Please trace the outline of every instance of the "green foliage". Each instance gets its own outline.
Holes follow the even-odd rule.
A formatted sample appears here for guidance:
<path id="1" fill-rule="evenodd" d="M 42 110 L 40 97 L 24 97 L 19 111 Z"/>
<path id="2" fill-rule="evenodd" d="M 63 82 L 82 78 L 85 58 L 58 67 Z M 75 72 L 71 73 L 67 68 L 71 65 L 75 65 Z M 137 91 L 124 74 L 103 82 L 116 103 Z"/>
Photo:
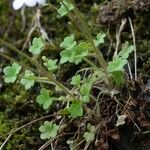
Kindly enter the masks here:
<path id="1" fill-rule="evenodd" d="M 104 39 L 106 36 L 106 34 L 103 34 L 99 33 L 96 37 L 96 39 L 94 41 L 95 46 L 99 46 L 99 45 L 104 43 Z"/>
<path id="2" fill-rule="evenodd" d="M 35 85 L 35 81 L 42 82 L 38 86 L 42 87 L 40 93 L 36 99 L 37 103 L 42 106 L 46 113 L 50 111 L 47 110 L 54 104 L 54 109 L 51 110 L 54 115 L 53 120 L 58 121 L 63 125 L 69 126 L 69 124 L 73 122 L 71 121 L 77 119 L 86 124 L 87 122 L 92 120 L 94 122 L 98 115 L 97 110 L 100 113 L 98 106 L 102 105 L 97 96 L 101 98 L 100 94 L 106 92 L 110 94 L 110 87 L 114 88 L 117 86 L 107 85 L 113 81 L 119 86 L 124 82 L 124 66 L 127 64 L 129 55 L 133 50 L 135 48 L 131 45 L 130 47 L 128 43 L 124 44 L 121 51 L 114 57 L 112 61 L 106 63 L 107 69 L 106 71 L 105 64 L 103 58 L 100 52 L 97 47 L 101 44 L 103 44 L 106 34 L 99 33 L 94 40 L 91 35 L 95 33 L 89 33 L 88 26 L 82 19 L 82 15 L 78 10 L 72 11 L 75 5 L 68 0 L 60 1 L 61 5 L 57 12 L 62 17 L 70 13 L 69 17 L 71 16 L 74 20 L 80 29 L 83 30 L 84 35 L 76 34 L 76 37 L 72 34 L 64 39 L 60 46 L 63 49 L 60 53 L 60 59 L 58 62 L 59 57 L 53 55 L 54 59 L 49 59 L 48 57 L 51 51 L 47 53 L 41 58 L 39 54 L 43 51 L 45 43 L 44 39 L 40 38 L 34 38 L 31 46 L 28 51 L 34 55 L 38 55 L 33 58 L 21 51 L 19 54 L 26 58 L 27 58 L 27 62 L 31 61 L 31 64 L 24 64 L 28 68 L 34 66 L 33 70 L 34 73 L 27 69 L 22 77 L 20 73 L 20 83 L 25 86 L 26 91 Z M 56 137 L 60 127 L 51 121 L 52 122 L 46 121 L 39 129 L 41 133 L 41 139 L 50 139 Z M 17 77 L 20 72 L 22 67 L 14 62 L 12 66 L 8 66 L 4 68 L 5 82 L 9 82 L 13 83 L 16 81 Z M 83 61 L 84 59 L 85 61 L 80 68 L 76 73 L 81 73 L 74 76 L 69 76 L 69 79 L 65 82 L 61 81 L 64 74 L 64 69 L 62 64 L 67 63 L 73 63 L 77 65 Z M 86 142 L 90 142 L 95 139 L 96 129 L 93 125 L 87 123 L 87 130 L 81 138 L 85 138 Z M 60 34 L 58 38 L 54 33 L 54 39 L 58 39 L 58 41 L 48 40 L 50 44 L 45 47 L 51 50 L 51 48 L 57 49 L 58 47 L 57 42 L 62 38 Z M 78 146 L 78 142 L 73 139 L 69 142 L 71 148 Z M 54 91 L 58 98 L 52 96 L 48 89 L 48 88 Z M 118 118 L 120 124 L 124 124 L 126 119 Z M 97 91 L 95 92 L 95 88 L 99 89 L 99 96 Z M 76 42 L 75 37 L 81 40 Z M 72 71 L 66 72 L 72 75 Z M 2 126 L 0 131 L 6 128 Z M 68 34 L 66 30 L 63 34 Z M 94 47 L 92 44 L 93 40 L 95 45 Z M 82 35 L 86 40 L 82 39 Z M 20 62 L 24 63 L 24 59 Z M 71 79 L 70 86 L 69 84 L 70 78 Z M 53 102 L 57 100 L 57 104 Z M 73 25 L 69 22 L 70 23 L 69 27 Z M 68 117 L 67 120 L 63 118 Z M 37 77 L 33 74 L 36 73 Z M 0 122 L 1 126 L 2 124 L 1 120 Z M 59 70 L 56 72 L 57 68 Z M 92 101 L 90 104 L 90 99 Z M 97 98 L 97 101 L 94 100 Z M 32 63 L 37 62 L 34 64 Z"/>
<path id="3" fill-rule="evenodd" d="M 73 100 L 72 103 L 69 108 L 69 111 L 72 118 L 75 118 L 83 116 L 83 112 L 82 103 L 80 100 Z"/>
<path id="4" fill-rule="evenodd" d="M 32 44 L 29 49 L 29 50 L 32 54 L 36 55 L 40 54 L 44 47 L 44 41 L 41 37 L 39 38 L 34 38 L 32 42 Z"/>
<path id="5" fill-rule="evenodd" d="M 82 84 L 80 90 L 82 102 L 86 103 L 90 102 L 90 94 L 92 86 L 92 83 L 94 82 L 86 80 L 85 83 Z"/>
<path id="6" fill-rule="evenodd" d="M 33 85 L 34 87 L 35 79 L 34 73 L 29 70 L 26 70 L 24 75 L 20 82 L 23 86 L 24 85 L 26 90 L 30 89 Z"/>
<path id="7" fill-rule="evenodd" d="M 113 82 L 114 80 L 115 84 L 119 86 L 124 83 L 124 73 L 121 71 L 115 71 L 111 73 L 113 77 Z"/>
<path id="8" fill-rule="evenodd" d="M 88 52 L 91 48 L 91 45 L 89 43 L 83 42 L 81 42 L 77 45 L 73 45 L 75 46 L 71 48 L 73 49 L 66 49 L 60 53 L 61 58 L 60 63 L 62 64 L 66 62 L 68 62 L 75 63 L 76 65 L 80 63 L 81 61 L 82 63 L 83 58 L 87 56 L 88 56 Z"/>
<path id="9" fill-rule="evenodd" d="M 74 40 L 74 35 L 70 35 L 72 36 L 69 36 L 63 39 L 65 40 L 60 44 L 60 47 L 65 49 L 68 50 L 72 49 L 75 45 L 76 47 L 77 42 L 75 41 Z"/>
<path id="10" fill-rule="evenodd" d="M 81 77 L 79 74 L 77 75 L 72 77 L 71 84 L 76 86 L 79 87 L 80 87 Z"/>
<path id="11" fill-rule="evenodd" d="M 41 105 L 43 105 L 43 109 L 45 109 L 45 110 L 49 108 L 52 104 L 53 102 L 56 98 L 54 97 L 50 97 L 49 91 L 43 88 L 42 88 L 40 92 L 40 94 L 37 98 L 36 101 Z"/>
<path id="12" fill-rule="evenodd" d="M 75 150 L 76 146 L 77 148 L 77 143 L 76 142 L 72 140 L 68 140 L 67 143 L 69 146 L 70 150 Z"/>
<path id="13" fill-rule="evenodd" d="M 42 58 L 44 62 L 43 65 L 47 67 L 48 70 L 52 72 L 58 69 L 57 60 L 47 59 L 44 55 Z"/>
<path id="14" fill-rule="evenodd" d="M 58 14 L 62 17 L 68 14 L 68 12 L 69 12 L 74 9 L 73 3 L 72 5 L 69 1 L 65 0 L 62 2 L 61 1 L 61 5 L 57 12 L 58 12 Z"/>
<path id="15" fill-rule="evenodd" d="M 130 47 L 127 41 L 122 48 L 122 49 L 119 53 L 113 60 L 114 61 L 109 62 L 108 67 L 108 72 L 123 71 L 124 69 L 123 68 L 127 63 L 128 62 L 127 59 L 128 58 L 130 53 L 134 50 L 134 47 L 131 45 Z"/>
<path id="16" fill-rule="evenodd" d="M 16 81 L 17 77 L 17 76 L 19 73 L 22 67 L 16 63 L 13 63 L 12 66 L 8 66 L 3 69 L 4 75 L 4 79 L 6 83 L 14 83 Z"/>
<path id="17" fill-rule="evenodd" d="M 119 85 L 123 83 L 124 81 L 123 76 L 124 66 L 127 64 L 129 55 L 134 49 L 135 48 L 131 45 L 130 47 L 128 42 L 127 41 L 123 46 L 122 49 L 117 56 L 114 57 L 113 61 L 109 62 L 108 65 L 107 72 L 108 70 L 109 74 L 110 72 L 116 84 Z"/>
<path id="18" fill-rule="evenodd" d="M 129 46 L 129 43 L 127 42 L 123 44 L 122 49 L 119 53 L 117 57 L 122 57 L 124 59 L 128 59 L 130 53 L 133 52 L 134 48 L 134 46 L 132 45 Z"/>
<path id="19" fill-rule="evenodd" d="M 88 130 L 89 131 L 84 133 L 84 137 L 86 141 L 86 142 L 90 142 L 94 140 L 95 136 L 95 132 L 96 132 L 95 126 L 94 126 L 89 123 L 88 122 L 87 128 Z"/>
<path id="20" fill-rule="evenodd" d="M 59 126 L 54 123 L 47 121 L 46 122 L 45 120 L 44 125 L 42 125 L 39 129 L 39 130 L 41 133 L 40 139 L 41 138 L 42 139 L 46 139 L 55 138 L 59 129 Z"/>
<path id="21" fill-rule="evenodd" d="M 108 72 L 122 71 L 125 69 L 123 68 L 127 63 L 127 59 L 124 59 L 120 57 L 115 59 L 111 62 L 109 62 L 108 68 Z"/>

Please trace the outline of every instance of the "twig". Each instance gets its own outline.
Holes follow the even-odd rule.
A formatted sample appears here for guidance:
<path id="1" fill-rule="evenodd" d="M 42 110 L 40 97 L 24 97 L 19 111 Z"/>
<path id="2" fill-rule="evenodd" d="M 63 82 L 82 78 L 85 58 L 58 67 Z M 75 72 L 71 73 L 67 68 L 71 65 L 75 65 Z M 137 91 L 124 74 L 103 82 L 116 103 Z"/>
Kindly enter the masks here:
<path id="1" fill-rule="evenodd" d="M 117 103 L 117 104 L 121 105 L 124 109 L 123 111 L 126 111 L 127 114 L 130 118 L 136 127 L 139 131 L 140 133 L 141 131 L 141 130 L 133 119 L 131 115 L 128 111 L 127 108 L 125 108 L 125 107 L 122 103 L 118 101 L 116 97 L 114 99 Z"/>
<path id="2" fill-rule="evenodd" d="M 135 43 L 136 39 L 135 41 L 135 35 L 133 27 L 132 21 L 130 17 L 128 17 L 128 18 L 130 25 L 132 35 L 133 39 L 134 51 L 134 60 L 135 74 L 135 80 L 137 80 L 137 55 L 136 42 Z"/>
<path id="3" fill-rule="evenodd" d="M 131 73 L 131 68 L 129 62 L 127 63 L 129 72 L 130 77 L 131 81 L 133 78 L 132 71 Z"/>
<path id="4" fill-rule="evenodd" d="M 30 40 L 32 34 L 36 28 L 37 26 L 35 22 L 36 18 L 36 15 L 35 15 L 32 20 L 31 27 L 31 28 L 28 33 L 26 40 L 22 48 L 22 51 L 25 49 L 27 44 Z"/>
<path id="5" fill-rule="evenodd" d="M 1 144 L 0 150 L 2 150 L 5 145 L 12 135 L 13 134 L 9 134 L 9 135 L 2 145 Z"/>
<path id="6" fill-rule="evenodd" d="M 144 131 L 146 132 L 142 132 L 142 134 L 149 134 L 150 132 L 150 131 Z"/>
<path id="7" fill-rule="evenodd" d="M 52 139 L 48 140 L 45 144 L 41 146 L 38 150 L 44 150 L 50 143 L 51 145 L 51 142 L 55 139 Z"/>
<path id="8" fill-rule="evenodd" d="M 25 5 L 24 5 L 21 10 L 22 22 L 22 27 L 21 32 L 23 32 L 24 31 L 26 26 L 26 22 L 25 9 Z"/>
<path id="9" fill-rule="evenodd" d="M 32 124 L 38 121 L 51 117 L 55 115 L 56 114 L 51 114 L 53 115 L 48 115 L 34 120 L 26 124 L 25 124 L 22 126 L 13 130 L 6 134 L 7 135 L 13 134 L 14 133 Z M 0 138 L 3 137 L 2 135 Z M 1 150 L 1 149 L 0 148 L 0 150 Z"/>
<path id="10" fill-rule="evenodd" d="M 41 13 L 40 9 L 37 9 L 36 12 L 35 16 L 34 16 L 32 21 L 31 28 L 27 36 L 27 38 L 23 46 L 22 50 L 24 50 L 27 44 L 30 40 L 31 37 L 33 33 L 36 29 L 36 28 L 40 29 L 40 31 L 42 35 L 43 38 L 47 40 L 50 44 L 55 45 L 52 41 L 48 36 L 48 35 L 42 26 L 40 21 L 41 17 Z"/>
<path id="11" fill-rule="evenodd" d="M 124 28 L 127 21 L 126 17 L 125 19 L 122 19 L 121 25 L 119 29 L 118 33 L 116 33 L 116 46 L 115 50 L 114 57 L 118 54 L 118 51 L 120 43 L 121 32 L 122 32 Z"/>

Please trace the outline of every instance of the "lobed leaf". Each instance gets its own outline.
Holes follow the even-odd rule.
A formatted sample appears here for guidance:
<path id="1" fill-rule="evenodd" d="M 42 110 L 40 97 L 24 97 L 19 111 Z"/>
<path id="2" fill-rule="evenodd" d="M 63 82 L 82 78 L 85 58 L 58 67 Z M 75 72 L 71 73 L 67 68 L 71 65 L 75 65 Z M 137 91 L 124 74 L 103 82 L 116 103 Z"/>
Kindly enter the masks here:
<path id="1" fill-rule="evenodd" d="M 76 47 L 77 42 L 75 41 L 74 40 L 74 35 L 73 35 L 66 37 L 62 43 L 61 42 L 60 47 L 65 49 L 68 50 L 72 49 L 75 45 Z"/>
<path id="2" fill-rule="evenodd" d="M 74 8 L 73 4 L 69 3 L 68 1 L 64 0 L 65 1 L 61 2 L 61 5 L 57 12 L 58 12 L 58 14 L 62 17 L 68 14 L 68 12 L 69 12 L 74 9 Z"/>
<path id="3" fill-rule="evenodd" d="M 72 77 L 71 84 L 74 85 L 78 86 L 79 88 L 81 80 L 81 76 L 79 74 L 77 75 Z"/>
<path id="4" fill-rule="evenodd" d="M 51 122 L 47 121 L 46 122 L 45 120 L 44 125 L 42 125 L 39 129 L 40 133 L 41 131 L 41 137 L 40 135 L 41 139 L 48 139 L 56 137 L 57 133 L 59 129 L 59 126 Z"/>
<path id="5" fill-rule="evenodd" d="M 17 63 L 13 63 L 12 66 L 8 66 L 3 69 L 4 75 L 4 81 L 7 83 L 14 83 L 16 81 L 17 77 L 17 76 L 19 73 L 22 67 L 18 64 Z"/>
<path id="6" fill-rule="evenodd" d="M 48 70 L 52 72 L 58 69 L 57 60 L 47 59 L 44 55 L 42 58 L 45 62 L 42 64 L 47 67 Z"/>
<path id="7" fill-rule="evenodd" d="M 24 85 L 26 90 L 30 89 L 33 85 L 34 87 L 35 79 L 34 73 L 29 70 L 26 70 L 24 75 L 20 82 L 23 86 Z"/>
<path id="8" fill-rule="evenodd" d="M 40 92 L 40 94 L 37 98 L 36 101 L 41 105 L 43 105 L 43 109 L 45 109 L 45 110 L 49 108 L 52 104 L 55 98 L 54 97 L 50 97 L 49 91 L 43 88 L 42 88 Z"/>
<path id="9" fill-rule="evenodd" d="M 81 101 L 77 100 L 73 100 L 75 101 L 72 101 L 72 103 L 69 108 L 69 111 L 72 118 L 75 118 L 83 116 L 83 110 Z"/>
<path id="10" fill-rule="evenodd" d="M 106 34 L 99 33 L 96 37 L 96 39 L 94 41 L 95 46 L 99 46 L 99 45 L 104 43 L 104 39 L 106 36 Z"/>
<path id="11" fill-rule="evenodd" d="M 32 44 L 29 49 L 29 53 L 30 52 L 35 55 L 36 55 L 40 54 L 44 47 L 44 41 L 41 37 L 39 38 L 34 38 L 32 42 Z"/>

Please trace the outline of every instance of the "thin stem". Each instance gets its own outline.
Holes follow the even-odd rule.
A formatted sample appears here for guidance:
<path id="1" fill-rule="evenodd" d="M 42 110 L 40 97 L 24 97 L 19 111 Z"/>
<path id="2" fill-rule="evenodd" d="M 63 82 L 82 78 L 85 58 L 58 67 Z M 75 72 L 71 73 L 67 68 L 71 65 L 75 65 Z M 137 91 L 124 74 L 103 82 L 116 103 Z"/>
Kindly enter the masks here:
<path id="1" fill-rule="evenodd" d="M 52 117 L 58 115 L 56 114 L 51 114 L 53 115 L 49 115 L 39 118 L 27 123 L 27 124 L 22 125 L 22 126 L 15 129 L 14 129 L 5 135 L 9 135 L 19 131 L 24 128 L 34 123 L 47 118 Z M 4 136 L 0 136 L 0 138 L 2 137 Z M 0 148 L 0 150 L 1 150 L 1 149 Z"/>
<path id="2" fill-rule="evenodd" d="M 93 39 L 93 38 L 87 24 L 85 20 L 82 16 L 74 1 L 75 0 L 71 0 L 75 8 L 75 11 L 74 11 L 78 18 L 80 22 L 83 29 L 85 29 L 85 33 L 86 31 L 88 35 L 88 37 L 86 37 L 89 41 L 90 42 L 92 43 L 94 50 L 94 51 L 101 66 L 105 71 L 107 67 L 107 63 L 103 57 L 100 51 L 95 45 Z"/>
<path id="3" fill-rule="evenodd" d="M 54 78 L 53 74 L 52 74 L 42 67 L 38 62 L 27 55 L 23 52 L 22 52 L 14 46 L 11 44 L 1 39 L 0 40 L 0 44 L 7 46 L 9 49 L 10 47 L 10 50 L 14 51 L 24 57 L 29 61 L 31 62 L 31 64 L 35 65 L 40 71 L 41 75 L 43 75 L 47 77 L 58 86 L 67 94 L 71 96 L 69 97 L 75 98 L 75 97 L 71 91 L 61 83 Z M 5 55 L 5 58 L 9 59 L 10 61 L 10 58 L 9 57 Z M 36 72 L 37 74 L 37 71 Z"/>
<path id="4" fill-rule="evenodd" d="M 118 32 L 116 34 L 116 46 L 114 54 L 113 58 L 114 57 L 116 57 L 118 53 L 120 42 L 121 33 L 123 30 L 127 21 L 126 17 L 125 19 L 122 19 L 121 25 Z"/>
<path id="5" fill-rule="evenodd" d="M 33 61 L 32 58 L 27 55 L 18 49 L 10 43 L 7 42 L 1 39 L 0 40 L 0 44 L 1 44 L 9 48 L 10 48 L 10 50 L 14 51 L 19 54 L 23 57 L 32 62 Z"/>
<path id="6" fill-rule="evenodd" d="M 92 67 L 98 70 L 100 69 L 92 62 L 88 59 L 87 58 L 83 58 L 84 61 L 86 62 Z"/>
<path id="7" fill-rule="evenodd" d="M 74 6 L 74 12 L 77 17 L 79 22 L 80 22 L 80 29 L 87 40 L 92 44 L 94 52 L 95 52 L 97 59 L 103 69 L 106 71 L 107 65 L 107 63 L 103 57 L 100 51 L 95 45 L 93 39 L 93 38 L 86 22 L 82 16 L 75 3 L 74 0 L 71 0 L 71 1 Z M 65 5 L 62 1 L 62 0 L 60 1 L 63 3 L 64 7 Z"/>
<path id="8" fill-rule="evenodd" d="M 13 134 L 9 134 L 9 135 L 2 145 L 1 144 L 0 150 L 2 150 L 5 145 L 12 135 Z"/>
<path id="9" fill-rule="evenodd" d="M 135 80 L 137 80 L 137 55 L 136 42 L 135 43 L 136 39 L 135 41 L 135 35 L 133 27 L 132 21 L 130 17 L 128 17 L 128 18 L 130 25 L 132 35 L 134 48 L 134 60 L 135 74 Z"/>
<path id="10" fill-rule="evenodd" d="M 0 52 L 0 56 L 4 57 L 5 58 L 10 61 L 15 62 L 20 65 L 24 67 L 25 69 L 30 70 L 35 73 L 36 73 L 38 72 L 34 69 L 16 60 L 2 52 Z"/>
<path id="11" fill-rule="evenodd" d="M 131 81 L 133 78 L 131 68 L 129 62 L 127 63 L 129 72 L 130 77 Z"/>

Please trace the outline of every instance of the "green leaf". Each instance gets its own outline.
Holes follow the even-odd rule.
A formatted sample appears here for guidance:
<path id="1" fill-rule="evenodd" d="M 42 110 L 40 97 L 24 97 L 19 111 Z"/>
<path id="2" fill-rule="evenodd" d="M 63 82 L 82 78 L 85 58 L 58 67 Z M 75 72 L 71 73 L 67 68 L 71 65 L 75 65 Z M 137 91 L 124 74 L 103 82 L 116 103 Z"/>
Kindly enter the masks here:
<path id="1" fill-rule="evenodd" d="M 77 75 L 72 77 L 72 79 L 71 84 L 74 85 L 78 86 L 79 88 L 81 80 L 81 76 L 79 74 Z"/>
<path id="2" fill-rule="evenodd" d="M 61 42 L 60 47 L 65 49 L 68 50 L 72 49 L 75 45 L 76 47 L 77 42 L 75 41 L 74 40 L 74 35 L 73 35 L 66 37 L 62 43 Z"/>
<path id="3" fill-rule="evenodd" d="M 84 133 L 84 137 L 86 141 L 86 142 L 90 142 L 94 140 L 95 136 L 95 134 L 91 132 L 86 132 Z"/>
<path id="4" fill-rule="evenodd" d="M 37 55 L 40 54 L 44 47 L 44 41 L 41 37 L 39 38 L 34 38 L 32 42 L 32 44 L 29 49 L 29 51 L 33 54 Z"/>
<path id="5" fill-rule="evenodd" d="M 61 5 L 57 12 L 58 12 L 58 14 L 62 17 L 68 14 L 68 12 L 74 9 L 74 8 L 73 4 L 69 3 L 68 1 L 64 0 L 65 1 L 61 2 Z"/>
<path id="6" fill-rule="evenodd" d="M 79 42 L 81 43 L 75 46 L 71 49 L 70 50 L 66 50 L 66 49 L 60 53 L 61 58 L 60 63 L 62 64 L 68 61 L 72 63 L 75 63 L 76 65 L 80 63 L 81 61 L 82 63 L 83 58 L 88 55 L 88 51 L 91 49 L 91 45 L 89 43 L 83 42 Z"/>
<path id="7" fill-rule="evenodd" d="M 111 62 L 108 63 L 108 69 L 107 67 L 108 71 L 108 72 L 112 72 L 121 71 L 125 70 L 123 68 L 126 63 L 127 65 L 127 60 L 122 58 L 117 58 L 115 59 Z"/>
<path id="8" fill-rule="evenodd" d="M 106 36 L 106 34 L 102 34 L 100 33 L 96 36 L 96 40 L 94 40 L 95 46 L 99 46 L 99 45 L 104 43 L 104 39 Z"/>
<path id="9" fill-rule="evenodd" d="M 73 100 L 75 101 L 72 101 L 72 103 L 69 108 L 69 111 L 72 118 L 75 118 L 83 116 L 83 110 L 81 101 L 77 100 Z"/>
<path id="10" fill-rule="evenodd" d="M 122 71 L 114 71 L 116 72 L 112 72 L 113 79 L 116 85 L 119 86 L 124 83 L 124 75 Z"/>
<path id="11" fill-rule="evenodd" d="M 18 64 L 17 63 L 13 63 L 12 66 L 8 66 L 3 69 L 4 75 L 4 81 L 7 83 L 14 83 L 16 81 L 17 77 L 17 76 L 19 73 L 22 67 Z"/>
<path id="12" fill-rule="evenodd" d="M 61 52 L 60 55 L 61 57 L 60 64 L 63 64 L 69 61 L 71 56 L 72 56 L 72 54 L 71 50 L 65 50 Z"/>
<path id="13" fill-rule="evenodd" d="M 40 95 L 37 97 L 36 101 L 41 105 L 43 105 L 43 109 L 45 109 L 45 110 L 49 108 L 52 104 L 55 98 L 56 97 L 50 97 L 49 91 L 43 88 L 42 88 L 40 92 Z"/>
<path id="14" fill-rule="evenodd" d="M 82 95 L 89 95 L 91 90 L 91 83 L 89 82 L 85 82 L 87 83 L 82 84 L 80 91 Z"/>
<path id="15" fill-rule="evenodd" d="M 133 52 L 134 48 L 134 46 L 132 45 L 129 46 L 129 43 L 127 42 L 122 46 L 122 50 L 119 52 L 118 56 L 123 58 L 126 59 L 128 58 L 130 53 Z"/>
<path id="16" fill-rule="evenodd" d="M 43 61 L 46 61 L 42 64 L 47 67 L 48 70 L 53 72 L 54 71 L 58 69 L 57 60 L 48 59 L 44 56 L 42 57 Z"/>
<path id="17" fill-rule="evenodd" d="M 131 45 L 130 47 L 128 42 L 127 41 L 123 46 L 122 50 L 121 50 L 117 56 L 113 59 L 114 60 L 108 63 L 108 69 L 107 67 L 109 73 L 110 72 L 118 72 L 118 71 L 120 72 L 124 70 L 123 68 L 127 63 L 127 58 L 128 58 L 130 53 L 134 50 L 134 47 Z"/>
<path id="18" fill-rule="evenodd" d="M 91 102 L 90 101 L 90 94 L 85 95 L 81 96 L 81 98 L 82 102 L 87 103 Z"/>
<path id="19" fill-rule="evenodd" d="M 91 45 L 88 43 L 84 42 L 80 42 L 79 44 L 72 49 L 72 54 L 69 60 L 69 62 L 74 63 L 77 65 L 81 62 L 82 62 L 83 58 L 87 56 L 88 56 L 88 52 L 91 48 Z"/>
<path id="20" fill-rule="evenodd" d="M 94 126 L 89 123 L 88 122 L 87 127 L 88 131 L 93 132 L 97 131 L 96 130 L 95 126 Z"/>
<path id="21" fill-rule="evenodd" d="M 46 122 L 45 120 L 44 125 L 42 125 L 39 129 L 39 130 L 41 133 L 40 139 L 41 138 L 42 139 L 46 139 L 55 138 L 59 129 L 59 126 L 51 122 L 47 121 Z"/>
<path id="22" fill-rule="evenodd" d="M 26 90 L 30 89 L 33 85 L 34 87 L 35 79 L 34 72 L 33 74 L 30 70 L 26 70 L 24 75 L 20 82 L 23 86 L 24 85 Z"/>
<path id="23" fill-rule="evenodd" d="M 77 143 L 77 142 L 69 139 L 66 143 L 69 145 L 69 149 L 71 150 L 75 150 L 78 144 Z"/>
<path id="24" fill-rule="evenodd" d="M 128 42 L 126 42 L 123 46 L 122 49 L 117 56 L 114 57 L 113 61 L 109 62 L 108 65 L 107 71 L 110 73 L 111 73 L 112 76 L 114 81 L 115 81 L 116 85 L 120 86 L 120 85 L 124 83 L 124 73 L 123 75 L 124 68 L 123 68 L 127 63 L 128 61 L 127 60 L 129 56 L 129 55 L 134 49 L 135 48 L 131 45 L 130 47 Z"/>
<path id="25" fill-rule="evenodd" d="M 82 96 L 82 102 L 86 102 L 85 103 L 87 102 L 87 104 L 90 100 L 89 96 L 90 98 L 90 92 L 92 87 L 92 83 L 90 82 L 86 82 L 83 84 L 82 85 L 80 89 L 80 92 Z"/>
<path id="26" fill-rule="evenodd" d="M 88 132 L 86 132 L 84 133 L 84 137 L 86 141 L 86 142 L 90 142 L 94 140 L 95 136 L 96 129 L 95 126 L 94 126 L 89 123 L 87 125 Z"/>

